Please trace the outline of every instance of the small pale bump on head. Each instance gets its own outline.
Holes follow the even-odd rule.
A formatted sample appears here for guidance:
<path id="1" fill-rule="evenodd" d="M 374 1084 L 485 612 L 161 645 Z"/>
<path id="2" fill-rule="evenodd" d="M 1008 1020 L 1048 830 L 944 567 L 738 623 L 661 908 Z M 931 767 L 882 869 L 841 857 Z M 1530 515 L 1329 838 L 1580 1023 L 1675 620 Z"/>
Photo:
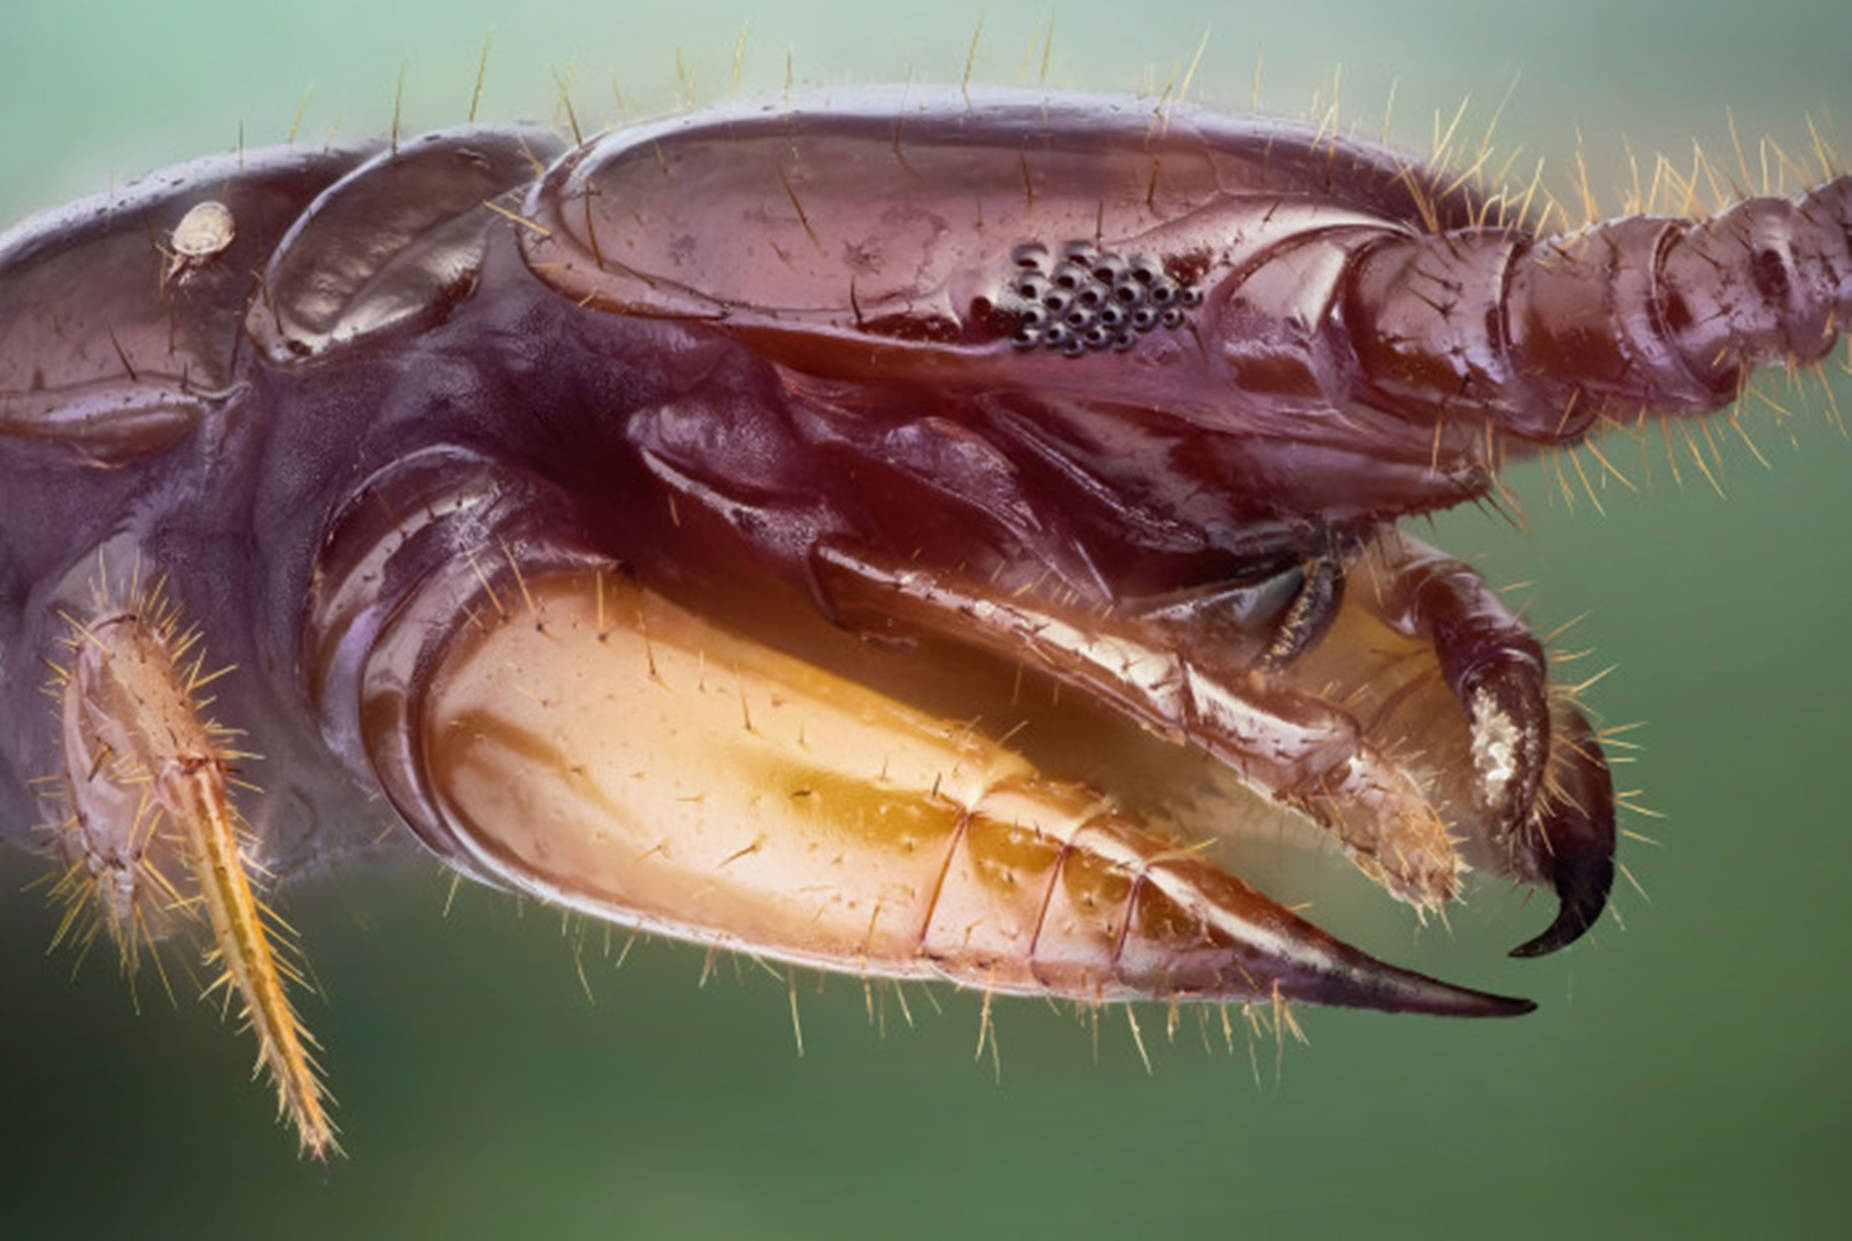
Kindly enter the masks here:
<path id="1" fill-rule="evenodd" d="M 170 240 L 171 248 L 178 259 L 190 264 L 204 263 L 220 254 L 231 245 L 236 235 L 235 219 L 227 206 L 215 200 L 205 200 L 190 208 L 176 226 Z"/>

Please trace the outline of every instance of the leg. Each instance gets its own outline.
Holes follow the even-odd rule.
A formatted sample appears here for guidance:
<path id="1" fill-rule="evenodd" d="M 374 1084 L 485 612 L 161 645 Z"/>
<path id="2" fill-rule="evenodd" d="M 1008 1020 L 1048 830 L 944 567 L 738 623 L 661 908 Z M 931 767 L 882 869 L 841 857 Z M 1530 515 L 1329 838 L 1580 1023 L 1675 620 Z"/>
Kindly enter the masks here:
<path id="1" fill-rule="evenodd" d="M 1378 612 L 1394 629 L 1432 644 L 1444 679 L 1468 720 L 1478 781 L 1479 808 L 1497 828 L 1510 831 L 1528 815 L 1538 795 L 1551 736 L 1546 664 L 1540 644 L 1471 567 L 1403 534 L 1377 543 L 1382 559 L 1374 561 Z"/>
<path id="2" fill-rule="evenodd" d="M 91 608 L 69 617 L 68 658 L 58 669 L 67 814 L 56 826 L 58 849 L 68 864 L 57 890 L 68 906 L 62 935 L 88 910 L 92 928 L 105 930 L 122 953 L 125 971 L 133 971 L 139 949 L 203 912 L 214 942 L 207 959 L 218 975 L 209 990 L 235 991 L 277 1091 L 280 1111 L 291 1118 L 303 1150 L 323 1161 L 338 1148 L 307 1035 L 287 993 L 287 983 L 303 979 L 253 888 L 246 850 L 248 830 L 231 802 L 233 735 L 205 718 L 197 691 L 217 674 L 202 674 L 196 634 L 180 631 L 177 608 L 134 571 L 124 597 L 113 597 L 104 581 L 96 583 Z"/>
<path id="3" fill-rule="evenodd" d="M 1305 561 L 1300 589 L 1279 624 L 1273 638 L 1259 659 L 1263 670 L 1282 668 L 1324 637 L 1343 602 L 1345 581 L 1343 559 L 1334 549 Z"/>
<path id="4" fill-rule="evenodd" d="M 1357 568 L 1372 580 L 1357 592 L 1374 597 L 1370 608 L 1389 626 L 1431 644 L 1445 683 L 1467 720 L 1475 776 L 1475 800 L 1491 838 L 1506 843 L 1509 872 L 1532 882 L 1550 882 L 1562 902 L 1558 917 L 1543 934 L 1517 949 L 1514 955 L 1540 955 L 1570 943 L 1586 931 L 1604 907 L 1613 878 L 1614 820 L 1611 776 L 1591 726 L 1569 702 L 1552 700 L 1543 648 L 1471 567 L 1403 534 L 1383 541 Z"/>
<path id="5" fill-rule="evenodd" d="M 1358 866 L 1397 897 L 1423 908 L 1435 908 L 1458 894 L 1462 865 L 1439 815 L 1409 773 L 1364 741 L 1355 719 L 1321 699 L 1258 676 L 1229 631 L 1250 599 L 1237 590 L 1137 616 L 1068 606 L 1029 596 L 1003 594 L 983 583 L 826 544 L 815 553 L 814 570 L 834 617 L 873 634 L 898 628 L 935 633 L 1000 653 L 1083 690 L 1160 735 L 1202 748 L 1240 772 L 1244 779 L 1336 834 Z"/>

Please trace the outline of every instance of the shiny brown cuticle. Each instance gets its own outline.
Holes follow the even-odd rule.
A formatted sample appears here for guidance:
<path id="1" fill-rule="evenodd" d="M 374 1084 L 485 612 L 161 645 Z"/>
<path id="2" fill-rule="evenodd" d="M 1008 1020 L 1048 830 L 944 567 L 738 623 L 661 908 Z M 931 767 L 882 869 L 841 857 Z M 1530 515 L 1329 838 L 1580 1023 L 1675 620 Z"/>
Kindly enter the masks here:
<path id="1" fill-rule="evenodd" d="M 618 924 L 822 969 L 1096 1003 L 1314 1003 L 1455 1016 L 1514 1016 L 1533 1006 L 1395 967 L 1327 934 L 1257 879 L 1268 850 L 1304 845 L 1421 914 L 1443 913 L 1480 875 L 1555 894 L 1556 914 L 1518 955 L 1559 950 L 1595 925 L 1615 876 L 1615 799 L 1601 735 L 1550 672 L 1544 646 L 1471 567 L 1403 532 L 1401 520 L 1500 495 L 1501 469 L 1618 424 L 1697 417 L 1728 405 L 1757 366 L 1822 358 L 1852 316 L 1852 177 L 1690 219 L 1641 212 L 1553 234 L 1508 196 L 1362 141 L 1269 121 L 1114 98 L 911 87 L 731 107 L 627 128 L 570 148 L 541 131 L 469 127 L 398 144 L 262 151 L 186 166 L 29 222 L 0 239 L 0 785 L 7 833 L 49 819 L 75 927 L 134 948 L 191 921 L 209 935 L 307 1150 L 333 1150 L 319 1079 L 286 993 L 300 977 L 262 900 L 266 883 L 418 842 L 458 873 Z"/>

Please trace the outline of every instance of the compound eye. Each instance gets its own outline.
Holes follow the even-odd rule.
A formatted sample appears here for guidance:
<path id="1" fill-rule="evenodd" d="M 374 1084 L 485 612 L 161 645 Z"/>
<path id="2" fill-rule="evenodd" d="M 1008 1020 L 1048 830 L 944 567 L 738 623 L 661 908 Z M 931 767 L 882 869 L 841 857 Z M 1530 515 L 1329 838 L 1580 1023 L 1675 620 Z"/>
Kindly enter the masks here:
<path id="1" fill-rule="evenodd" d="M 1098 257 L 1093 264 L 1093 274 L 1096 279 L 1108 285 L 1116 284 L 1126 278 L 1127 268 L 1125 260 L 1119 256 L 1109 254 Z"/>
<path id="2" fill-rule="evenodd" d="M 1199 286 L 1171 274 L 1160 261 L 1144 254 L 1124 255 L 1087 240 L 1069 240 L 1058 245 L 1052 265 L 1048 246 L 1034 242 L 1020 244 L 1011 251 L 1013 267 L 1005 276 L 1006 289 L 997 308 L 1013 318 L 1010 340 L 1019 350 L 1040 346 L 1073 358 L 1089 350 L 1130 349 L 1137 335 L 1162 327 L 1176 329 L 1188 321 L 1184 309 L 1201 305 L 1203 296 Z"/>
<path id="3" fill-rule="evenodd" d="M 1137 255 L 1132 258 L 1129 265 L 1129 275 L 1141 285 L 1151 285 L 1163 279 L 1165 275 L 1161 265 L 1147 256 Z"/>
<path id="4" fill-rule="evenodd" d="M 1031 242 L 1016 246 L 1012 252 L 1012 261 L 1015 266 L 1027 270 L 1038 271 L 1045 270 L 1049 261 L 1049 252 L 1047 246 L 1038 242 Z"/>

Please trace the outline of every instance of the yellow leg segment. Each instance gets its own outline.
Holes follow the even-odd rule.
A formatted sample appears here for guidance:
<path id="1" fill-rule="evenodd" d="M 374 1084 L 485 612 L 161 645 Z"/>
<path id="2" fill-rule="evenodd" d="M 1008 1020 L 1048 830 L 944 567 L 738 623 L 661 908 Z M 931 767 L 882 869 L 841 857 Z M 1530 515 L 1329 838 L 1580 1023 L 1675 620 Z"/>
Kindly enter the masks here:
<path id="1" fill-rule="evenodd" d="M 220 972 L 208 990 L 235 988 L 259 1045 L 258 1066 L 267 1070 L 304 1151 L 322 1161 L 338 1149 L 309 1035 L 289 1000 L 288 985 L 307 986 L 300 970 L 287 959 L 288 929 L 263 907 L 253 888 L 243 845 L 248 833 L 231 801 L 229 764 L 242 756 L 229 748 L 229 733 L 203 717 L 196 693 L 206 682 L 194 635 L 179 633 L 175 610 L 156 588 L 113 604 L 101 583 L 91 616 L 71 619 L 70 662 L 58 672 L 70 814 L 58 827 L 60 849 L 71 866 L 59 886 L 74 903 L 92 893 L 98 920 L 123 952 L 125 969 L 132 972 L 137 949 L 203 908 L 214 942 L 206 957 Z"/>

